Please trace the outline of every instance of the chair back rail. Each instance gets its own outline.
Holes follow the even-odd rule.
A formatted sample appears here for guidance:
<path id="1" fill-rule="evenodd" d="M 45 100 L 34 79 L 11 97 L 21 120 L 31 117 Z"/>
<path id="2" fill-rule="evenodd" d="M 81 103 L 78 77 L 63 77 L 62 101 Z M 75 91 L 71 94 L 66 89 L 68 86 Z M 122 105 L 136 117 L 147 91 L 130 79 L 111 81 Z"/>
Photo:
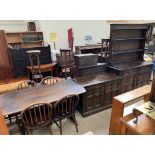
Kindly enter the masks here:
<path id="1" fill-rule="evenodd" d="M 25 80 L 27 81 L 24 81 L 17 86 L 17 90 L 27 89 L 28 88 L 32 87 L 36 87 L 36 83 L 35 82 L 30 80 Z"/>
<path id="2" fill-rule="evenodd" d="M 43 80 L 42 78 L 41 85 L 48 85 L 53 84 L 59 81 L 54 77 L 50 76 L 45 77 Z"/>
<path id="3" fill-rule="evenodd" d="M 54 108 L 54 116 L 59 117 L 66 117 L 67 115 L 71 115 L 75 113 L 77 104 L 78 104 L 79 98 L 79 96 L 74 94 L 70 95 L 64 97 L 55 103 Z"/>
<path id="4" fill-rule="evenodd" d="M 22 121 L 27 129 L 30 130 L 36 129 L 42 127 L 46 126 L 47 125 L 51 122 L 52 116 L 52 110 L 53 106 L 51 104 L 47 103 L 37 103 L 37 104 L 30 106 L 21 112 L 21 117 Z"/>

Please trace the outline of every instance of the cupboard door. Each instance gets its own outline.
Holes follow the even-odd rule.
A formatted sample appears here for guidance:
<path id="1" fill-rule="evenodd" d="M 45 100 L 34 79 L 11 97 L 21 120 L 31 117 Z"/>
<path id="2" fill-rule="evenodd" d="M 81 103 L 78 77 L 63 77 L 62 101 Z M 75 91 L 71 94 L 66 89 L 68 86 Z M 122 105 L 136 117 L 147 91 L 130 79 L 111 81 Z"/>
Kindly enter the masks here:
<path id="1" fill-rule="evenodd" d="M 112 99 L 112 82 L 107 82 L 109 83 L 105 83 L 105 102 L 106 106 L 108 104 L 110 104 L 110 102 Z"/>
<path id="2" fill-rule="evenodd" d="M 100 105 L 102 105 L 102 107 L 105 103 L 105 85 L 102 85 L 100 89 Z"/>
<path id="3" fill-rule="evenodd" d="M 119 89 L 120 91 L 119 87 L 120 89 L 120 82 L 118 81 L 113 81 L 112 84 L 112 98 L 118 95 L 119 93 Z"/>
<path id="4" fill-rule="evenodd" d="M 93 90 L 93 104 L 94 108 L 101 106 L 100 105 L 100 87 L 99 86 L 94 89 Z"/>
<path id="5" fill-rule="evenodd" d="M 85 108 L 86 110 L 90 110 L 93 109 L 93 90 L 87 90 L 86 94 L 85 95 Z"/>

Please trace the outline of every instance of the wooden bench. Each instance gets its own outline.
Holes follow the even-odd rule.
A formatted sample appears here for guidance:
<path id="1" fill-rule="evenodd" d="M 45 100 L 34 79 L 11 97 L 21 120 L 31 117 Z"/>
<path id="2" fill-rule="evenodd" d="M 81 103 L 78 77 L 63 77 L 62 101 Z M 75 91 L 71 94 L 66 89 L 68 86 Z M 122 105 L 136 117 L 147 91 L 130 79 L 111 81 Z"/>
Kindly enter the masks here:
<path id="1" fill-rule="evenodd" d="M 149 96 L 151 91 L 151 85 L 148 85 L 141 87 L 126 93 L 120 95 L 113 98 L 112 109 L 111 118 L 110 123 L 109 134 L 114 135 L 119 135 L 121 132 L 121 123 L 120 118 L 123 117 L 125 109 L 126 105 L 127 107 L 128 105 L 131 101 L 135 101 L 133 104 L 132 102 L 132 109 L 136 106 L 140 104 L 142 104 L 147 101 L 149 100 Z M 135 103 L 136 101 L 138 98 L 142 98 L 142 96 L 144 100 L 142 100 L 139 102 Z"/>

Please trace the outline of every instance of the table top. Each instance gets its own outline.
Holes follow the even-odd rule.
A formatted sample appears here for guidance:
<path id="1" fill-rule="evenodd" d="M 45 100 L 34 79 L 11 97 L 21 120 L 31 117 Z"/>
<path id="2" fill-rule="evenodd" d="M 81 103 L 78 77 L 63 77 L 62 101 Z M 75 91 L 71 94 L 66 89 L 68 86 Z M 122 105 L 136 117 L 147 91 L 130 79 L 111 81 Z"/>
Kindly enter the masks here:
<path id="1" fill-rule="evenodd" d="M 55 102 L 63 97 L 67 95 L 74 94 L 81 94 L 87 91 L 80 85 L 75 82 L 70 78 L 65 79 L 67 80 L 64 79 L 60 82 L 58 82 L 53 85 L 41 85 L 36 88 L 31 88 L 23 90 L 14 91 L 2 94 L 1 96 L 0 94 L 0 107 L 2 110 L 4 115 L 13 114 L 20 112 L 26 108 L 27 107 L 36 103 L 50 103 Z"/>
<path id="2" fill-rule="evenodd" d="M 111 73 L 107 74 L 108 73 L 103 73 L 99 74 L 90 76 L 86 76 L 74 79 L 78 82 L 76 83 L 78 83 L 84 87 L 90 86 L 98 84 L 105 82 L 108 82 L 114 80 L 121 79 L 121 77 Z"/>

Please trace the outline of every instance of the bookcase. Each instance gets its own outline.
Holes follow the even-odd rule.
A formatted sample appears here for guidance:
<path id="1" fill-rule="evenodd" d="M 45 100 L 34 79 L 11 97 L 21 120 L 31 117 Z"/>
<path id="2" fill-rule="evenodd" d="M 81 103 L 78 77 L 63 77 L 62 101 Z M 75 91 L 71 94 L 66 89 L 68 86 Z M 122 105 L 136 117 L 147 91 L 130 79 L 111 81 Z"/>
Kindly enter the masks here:
<path id="1" fill-rule="evenodd" d="M 13 49 L 26 48 L 40 47 L 44 46 L 43 38 L 43 34 L 42 32 L 32 31 L 28 31 L 24 32 L 5 32 L 7 43 L 9 48 L 10 45 Z"/>

